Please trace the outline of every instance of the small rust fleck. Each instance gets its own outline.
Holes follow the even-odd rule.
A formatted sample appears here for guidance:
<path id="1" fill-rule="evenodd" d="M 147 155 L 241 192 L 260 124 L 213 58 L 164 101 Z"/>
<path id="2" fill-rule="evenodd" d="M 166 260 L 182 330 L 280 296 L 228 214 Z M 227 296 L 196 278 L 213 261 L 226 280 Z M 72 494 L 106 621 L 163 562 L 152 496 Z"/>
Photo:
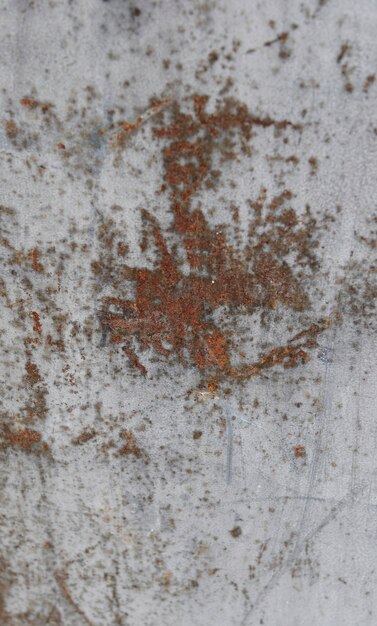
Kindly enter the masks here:
<path id="1" fill-rule="evenodd" d="M 296 445 L 294 449 L 294 454 L 295 458 L 305 458 L 306 456 L 306 451 L 304 446 L 302 445 Z"/>
<path id="2" fill-rule="evenodd" d="M 368 75 L 364 82 L 363 89 L 364 93 L 367 93 L 372 84 L 375 82 L 375 74 L 371 74 L 369 75 Z"/>
<path id="3" fill-rule="evenodd" d="M 50 103 L 46 102 L 41 102 L 33 98 L 27 97 L 25 97 L 20 100 L 20 104 L 26 108 L 33 109 L 41 108 L 39 109 L 41 109 L 43 113 L 44 113 L 50 110 L 48 109 L 54 108 L 54 105 Z"/>

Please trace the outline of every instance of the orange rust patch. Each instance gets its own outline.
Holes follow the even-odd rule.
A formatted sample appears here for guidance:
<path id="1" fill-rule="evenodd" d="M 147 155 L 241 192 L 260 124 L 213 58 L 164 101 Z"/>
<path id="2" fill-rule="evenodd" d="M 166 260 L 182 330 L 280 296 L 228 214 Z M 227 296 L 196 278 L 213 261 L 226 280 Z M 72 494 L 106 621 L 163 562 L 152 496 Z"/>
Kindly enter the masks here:
<path id="1" fill-rule="evenodd" d="M 40 442 L 42 438 L 40 432 L 28 428 L 24 428 L 26 429 L 16 431 L 12 431 L 5 429 L 3 433 L 3 437 L 5 441 L 9 446 L 18 447 L 24 450 L 29 450 L 36 444 Z"/>
<path id="2" fill-rule="evenodd" d="M 123 267 L 120 272 L 135 284 L 135 297 L 131 300 L 114 297 L 105 297 L 101 321 L 110 330 L 111 342 L 121 345 L 131 363 L 145 375 L 146 369 L 135 352 L 135 339 L 140 351 L 152 348 L 154 352 L 165 357 L 171 356 L 183 364 L 196 366 L 200 371 L 220 375 L 243 377 L 255 375 L 265 368 L 281 363 L 287 367 L 307 360 L 308 343 L 279 348 L 262 358 L 260 362 L 236 372 L 231 366 L 230 338 L 213 320 L 214 312 L 225 305 L 229 311 L 248 312 L 273 309 L 280 303 L 296 311 L 304 311 L 310 304 L 302 283 L 286 259 L 295 256 L 295 266 L 310 272 L 316 268 L 314 250 L 317 244 L 313 236 L 318 228 L 309 208 L 299 221 L 293 208 L 284 206 L 292 199 L 292 192 L 286 190 L 266 204 L 267 192 L 263 188 L 257 201 L 249 203 L 254 212 L 249 227 L 249 242 L 243 250 L 238 250 L 229 243 L 225 226 L 211 227 L 202 209 L 192 204 L 202 188 L 215 187 L 221 174 L 214 165 L 237 158 L 237 153 L 250 154 L 249 142 L 255 125 L 265 128 L 272 126 L 279 132 L 290 127 L 298 131 L 302 127 L 287 120 L 279 121 L 252 115 L 244 104 L 228 99 L 218 105 L 213 113 L 206 112 L 207 96 L 196 96 L 191 99 L 192 113 L 183 113 L 176 102 L 158 114 L 158 124 L 153 130 L 155 138 L 162 143 L 162 155 L 164 167 L 164 190 L 169 191 L 169 200 L 174 222 L 170 230 L 163 232 L 156 217 L 146 210 L 141 210 L 144 226 L 142 251 L 153 250 L 157 256 L 154 269 Z M 113 275 L 113 258 L 114 236 L 107 232 L 100 236 L 108 249 L 108 263 L 95 262 L 92 269 L 105 278 Z M 183 271 L 182 258 L 186 259 L 190 271 Z M 179 242 L 172 246 L 168 244 L 169 236 Z"/>

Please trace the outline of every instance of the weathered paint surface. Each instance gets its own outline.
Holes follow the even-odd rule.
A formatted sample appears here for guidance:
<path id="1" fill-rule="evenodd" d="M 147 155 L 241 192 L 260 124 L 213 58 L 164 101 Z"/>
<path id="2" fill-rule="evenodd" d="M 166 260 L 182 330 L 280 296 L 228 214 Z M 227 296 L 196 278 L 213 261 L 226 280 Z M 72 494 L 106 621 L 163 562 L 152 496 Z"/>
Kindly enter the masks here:
<path id="1" fill-rule="evenodd" d="M 216 626 L 334 626 L 375 625 L 377 617 L 375 550 L 377 493 L 376 489 L 375 370 L 377 99 L 376 4 L 367 0 L 360 9 L 350 0 L 292 1 L 127 2 L 123 0 L 23 1 L 1 3 L 0 235 L 1 357 L 0 457 L 1 471 L 0 625 L 11 626 Z"/>

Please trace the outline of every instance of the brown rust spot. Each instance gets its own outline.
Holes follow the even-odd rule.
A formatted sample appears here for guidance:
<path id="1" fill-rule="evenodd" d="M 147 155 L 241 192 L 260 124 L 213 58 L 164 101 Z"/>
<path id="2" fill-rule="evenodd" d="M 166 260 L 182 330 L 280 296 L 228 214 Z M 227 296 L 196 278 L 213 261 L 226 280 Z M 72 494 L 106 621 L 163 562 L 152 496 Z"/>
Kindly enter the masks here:
<path id="1" fill-rule="evenodd" d="M 306 456 L 306 452 L 305 447 L 301 445 L 297 445 L 294 449 L 294 454 L 295 458 L 305 458 Z"/>
<path id="2" fill-rule="evenodd" d="M 26 372 L 25 379 L 26 384 L 33 386 L 40 382 L 42 378 L 39 372 L 37 365 L 29 361 L 27 361 L 25 365 Z"/>
<path id="3" fill-rule="evenodd" d="M 20 104 L 24 107 L 32 110 L 33 109 L 37 109 L 39 108 L 44 113 L 48 111 L 52 108 L 54 108 L 54 105 L 48 102 L 42 102 L 33 98 L 27 97 L 25 97 L 20 100 Z"/>
<path id="4" fill-rule="evenodd" d="M 143 454 L 141 449 L 137 443 L 137 441 L 134 435 L 131 431 L 125 429 L 120 433 L 120 437 L 125 441 L 124 445 L 120 448 L 119 453 L 121 455 L 133 455 L 138 459 L 142 458 Z"/>
<path id="5" fill-rule="evenodd" d="M 10 119 L 5 121 L 5 128 L 6 136 L 7 136 L 9 140 L 15 140 L 19 131 L 19 130 L 14 120 Z"/>
<path id="6" fill-rule="evenodd" d="M 95 430 L 86 430 L 82 432 L 79 436 L 72 440 L 72 443 L 77 446 L 82 445 L 86 443 L 95 437 L 97 433 L 96 432 Z"/>
<path id="7" fill-rule="evenodd" d="M 312 176 L 316 175 L 316 174 L 318 170 L 318 160 L 314 157 L 310 157 L 308 160 L 308 162 L 310 166 L 311 169 L 310 174 Z"/>
<path id="8" fill-rule="evenodd" d="M 39 252 L 37 248 L 33 248 L 30 252 L 29 255 L 34 271 L 39 273 L 43 272 L 43 267 L 39 261 Z"/>
<path id="9" fill-rule="evenodd" d="M 26 421 L 29 422 L 34 421 L 34 419 L 40 419 L 45 418 L 48 412 L 46 401 L 46 392 L 45 388 L 40 388 L 38 387 L 33 389 L 33 393 L 30 396 L 25 407 L 26 417 Z"/>
<path id="10" fill-rule="evenodd" d="M 31 315 L 34 321 L 33 328 L 34 332 L 35 332 L 38 334 L 42 334 L 42 327 L 39 314 L 35 311 L 33 311 L 32 310 Z"/>
<path id="11" fill-rule="evenodd" d="M 19 448 L 23 450 L 29 451 L 37 444 L 41 442 L 42 436 L 38 431 L 28 428 L 17 430 L 11 430 L 7 427 L 4 427 L 2 434 L 2 437 L 6 445 L 9 446 Z"/>
<path id="12" fill-rule="evenodd" d="M 369 75 L 368 75 L 364 82 L 363 89 L 364 93 L 366 93 L 370 90 L 369 89 L 375 81 L 376 77 L 375 74 L 371 74 Z"/>

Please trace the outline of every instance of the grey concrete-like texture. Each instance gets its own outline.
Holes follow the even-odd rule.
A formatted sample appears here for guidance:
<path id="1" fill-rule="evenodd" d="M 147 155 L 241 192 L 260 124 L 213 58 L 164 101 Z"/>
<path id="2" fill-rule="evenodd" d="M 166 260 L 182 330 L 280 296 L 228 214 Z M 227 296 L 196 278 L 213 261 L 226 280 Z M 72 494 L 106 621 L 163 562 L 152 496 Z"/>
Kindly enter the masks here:
<path id="1" fill-rule="evenodd" d="M 0 0 L 1 480 L 0 626 L 371 626 L 377 623 L 376 342 L 373 334 L 376 272 L 377 64 L 377 5 L 374 0 Z M 273 266 L 295 276 L 294 289 L 306 290 L 305 307 L 286 299 L 289 288 L 263 275 L 255 290 L 255 305 L 237 304 L 216 294 L 231 289 L 217 283 L 201 321 L 209 333 L 201 337 L 203 351 L 194 352 L 195 334 L 190 326 L 181 352 L 172 349 L 177 334 L 167 333 L 162 315 L 161 341 L 140 307 L 121 338 L 130 342 L 128 356 L 112 327 L 101 322 L 106 298 L 128 298 L 136 312 L 135 274 L 128 268 L 155 268 L 160 230 L 178 261 L 183 284 L 196 274 L 169 197 L 169 166 L 154 129 L 173 102 L 192 113 L 190 96 L 208 94 L 207 111 L 230 98 L 247 106 L 251 135 L 243 146 L 211 146 L 213 181 L 189 196 L 211 232 L 226 231 L 227 242 L 255 267 L 260 249 L 271 250 L 272 240 L 262 239 L 272 223 L 275 238 L 293 237 L 292 250 Z M 295 339 L 294 363 L 288 362 L 289 340 L 314 324 L 327 320 L 313 339 Z M 307 237 L 315 243 L 308 254 L 291 229 L 309 221 Z M 253 230 L 248 226 L 265 201 L 270 207 Z M 283 193 L 292 215 L 271 201 Z M 259 363 L 240 382 L 234 372 Z M 171 312 L 169 332 L 183 311 Z M 147 246 L 149 231 L 154 228 L 155 243 Z M 250 236 L 260 243 L 247 248 Z"/>

